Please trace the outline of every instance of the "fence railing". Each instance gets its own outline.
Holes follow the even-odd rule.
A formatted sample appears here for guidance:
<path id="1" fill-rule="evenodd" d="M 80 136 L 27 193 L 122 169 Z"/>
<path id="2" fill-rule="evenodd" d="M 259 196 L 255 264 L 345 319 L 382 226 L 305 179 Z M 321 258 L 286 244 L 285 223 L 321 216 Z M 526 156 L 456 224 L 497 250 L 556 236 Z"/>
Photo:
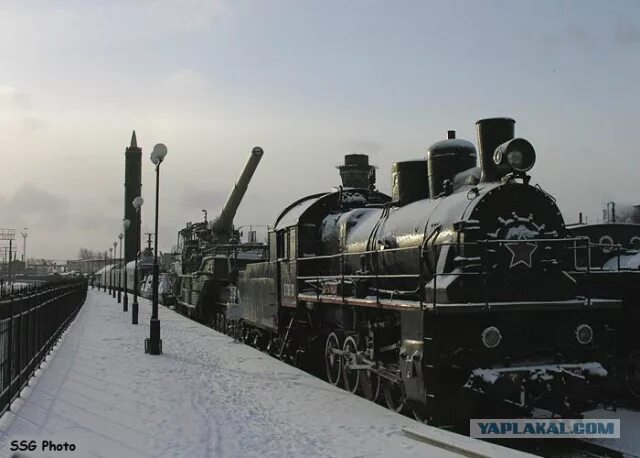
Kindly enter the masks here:
<path id="1" fill-rule="evenodd" d="M 59 282 L 26 287 L 0 297 L 0 416 L 9 409 L 11 404 L 20 393 L 61 335 L 74 318 L 86 299 L 87 289 L 87 281 L 82 279 L 70 279 Z"/>

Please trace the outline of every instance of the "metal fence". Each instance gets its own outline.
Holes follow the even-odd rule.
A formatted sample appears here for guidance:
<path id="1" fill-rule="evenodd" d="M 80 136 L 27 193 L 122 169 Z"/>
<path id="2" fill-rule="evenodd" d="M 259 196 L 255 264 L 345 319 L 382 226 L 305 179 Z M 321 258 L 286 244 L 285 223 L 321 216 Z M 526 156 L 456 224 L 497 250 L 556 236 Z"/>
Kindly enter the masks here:
<path id="1" fill-rule="evenodd" d="M 87 289 L 87 280 L 71 279 L 63 281 L 25 288 L 0 296 L 0 416 L 9 409 L 12 402 L 26 385 L 35 371 L 40 365 L 60 336 L 74 318 L 86 299 Z"/>

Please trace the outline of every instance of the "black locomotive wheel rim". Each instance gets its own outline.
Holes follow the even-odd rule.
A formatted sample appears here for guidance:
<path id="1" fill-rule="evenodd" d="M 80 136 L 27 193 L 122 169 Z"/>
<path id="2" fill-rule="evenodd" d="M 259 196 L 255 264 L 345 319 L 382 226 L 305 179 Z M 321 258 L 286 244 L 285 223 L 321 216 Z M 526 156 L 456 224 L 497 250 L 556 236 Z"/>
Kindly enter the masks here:
<path id="1" fill-rule="evenodd" d="M 357 345 L 355 340 L 351 335 L 345 339 L 343 347 L 344 352 L 342 358 L 343 359 L 342 366 L 342 370 L 345 389 L 354 394 L 358 391 L 359 386 L 360 370 L 352 370 L 348 368 L 348 364 L 356 363 L 355 356 L 357 353 Z"/>
<path id="2" fill-rule="evenodd" d="M 399 413 L 403 411 L 405 405 L 406 395 L 403 383 L 396 383 L 388 381 L 385 381 L 383 390 L 384 394 L 385 402 L 389 409 Z"/>
<path id="3" fill-rule="evenodd" d="M 625 370 L 625 379 L 628 391 L 632 395 L 637 398 L 640 398 L 640 351 L 636 351 L 629 356 L 626 363 Z"/>
<path id="4" fill-rule="evenodd" d="M 374 402 L 378 399 L 381 389 L 381 380 L 378 374 L 368 370 L 364 371 L 362 383 L 362 391 L 365 398 L 369 400 Z"/>
<path id="5" fill-rule="evenodd" d="M 426 423 L 425 419 L 421 413 L 412 408 L 412 413 L 415 420 L 422 423 Z"/>
<path id="6" fill-rule="evenodd" d="M 325 362 L 327 381 L 333 385 L 338 386 L 340 382 L 342 369 L 342 358 L 335 351 L 340 349 L 338 338 L 335 333 L 331 333 L 327 338 L 325 349 Z"/>

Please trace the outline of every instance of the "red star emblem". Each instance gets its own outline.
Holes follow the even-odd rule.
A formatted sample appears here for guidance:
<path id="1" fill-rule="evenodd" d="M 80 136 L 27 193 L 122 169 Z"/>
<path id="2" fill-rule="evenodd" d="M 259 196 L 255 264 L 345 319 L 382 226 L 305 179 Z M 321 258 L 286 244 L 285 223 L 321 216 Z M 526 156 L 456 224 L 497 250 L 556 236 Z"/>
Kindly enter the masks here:
<path id="1" fill-rule="evenodd" d="M 532 254 L 537 250 L 537 245 L 533 243 L 506 243 L 505 247 L 511 252 L 512 256 L 511 262 L 509 268 L 512 268 L 520 264 L 524 264 L 527 267 L 532 268 Z"/>

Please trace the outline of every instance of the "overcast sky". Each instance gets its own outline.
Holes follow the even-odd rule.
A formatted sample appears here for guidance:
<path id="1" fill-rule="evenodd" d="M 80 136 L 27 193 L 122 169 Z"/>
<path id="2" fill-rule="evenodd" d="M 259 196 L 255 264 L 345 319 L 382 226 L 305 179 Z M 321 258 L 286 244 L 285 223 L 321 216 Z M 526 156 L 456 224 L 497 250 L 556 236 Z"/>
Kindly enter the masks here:
<path id="1" fill-rule="evenodd" d="M 263 146 L 265 154 L 236 220 L 237 224 L 272 224 L 278 211 L 289 202 L 339 183 L 335 167 L 347 152 L 369 153 L 378 168 L 379 189 L 389 192 L 391 162 L 422 157 L 430 143 L 444 138 L 447 128 L 475 142 L 474 121 L 487 116 L 514 116 L 517 135 L 528 138 L 538 150 L 538 162 L 532 171 L 533 179 L 556 196 L 567 220 L 574 221 L 581 210 L 595 220 L 607 200 L 640 203 L 638 132 L 640 128 L 640 11 L 639 1 L 460 1 L 98 0 L 0 0 L 0 227 L 29 228 L 29 257 L 75 258 L 80 247 L 104 250 L 118 237 L 123 213 L 124 150 L 134 128 L 143 151 L 144 231 L 150 230 L 153 216 L 153 167 L 147 158 L 154 143 L 165 142 L 169 151 L 161 177 L 161 249 L 169 249 L 184 221 L 200 219 L 202 207 L 212 216 L 219 210 L 254 144 Z"/>

